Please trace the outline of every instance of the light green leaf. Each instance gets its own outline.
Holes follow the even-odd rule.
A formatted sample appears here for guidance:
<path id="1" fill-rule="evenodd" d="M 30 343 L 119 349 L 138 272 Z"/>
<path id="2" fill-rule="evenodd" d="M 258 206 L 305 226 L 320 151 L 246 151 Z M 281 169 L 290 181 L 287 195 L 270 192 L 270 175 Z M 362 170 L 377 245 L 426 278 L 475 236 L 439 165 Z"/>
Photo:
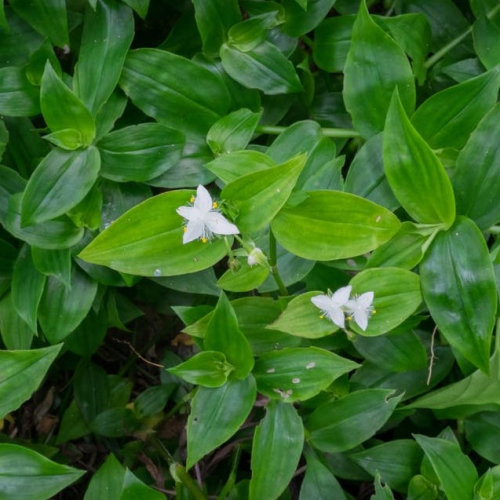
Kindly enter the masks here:
<path id="1" fill-rule="evenodd" d="M 33 392 L 37 389 L 52 363 L 55 359 L 61 348 L 62 344 L 40 349 L 8 351 L 0 351 L 0 418 L 3 418 L 8 413 L 18 409 L 23 402 L 30 398 Z M 2 487 L 4 479 L 0 483 L 0 492 Z"/>
<path id="2" fill-rule="evenodd" d="M 71 253 L 70 249 L 56 250 L 48 250 L 35 247 L 31 247 L 31 252 L 34 264 L 37 270 L 47 276 L 54 276 L 66 286 L 69 287 L 70 285 L 72 264 Z"/>
<path id="3" fill-rule="evenodd" d="M 31 348 L 32 341 L 35 333 L 30 329 L 25 321 L 20 317 L 15 308 L 12 299 L 12 295 L 10 292 L 0 300 L 0 333 L 3 343 L 8 350 L 27 350 Z"/>
<path id="4" fill-rule="evenodd" d="M 269 268 L 257 264 L 252 266 L 248 265 L 247 260 L 239 261 L 239 268 L 236 270 L 229 269 L 221 276 L 217 282 L 217 286 L 226 291 L 239 292 L 245 292 L 250 291 L 260 286 L 265 281 L 269 274 Z"/>

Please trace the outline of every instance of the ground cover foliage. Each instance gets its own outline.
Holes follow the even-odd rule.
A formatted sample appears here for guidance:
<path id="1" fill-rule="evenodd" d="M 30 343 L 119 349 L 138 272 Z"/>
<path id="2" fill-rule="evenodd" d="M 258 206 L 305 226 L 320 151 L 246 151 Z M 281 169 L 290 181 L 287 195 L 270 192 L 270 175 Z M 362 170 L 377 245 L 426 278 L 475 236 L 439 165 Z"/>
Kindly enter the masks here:
<path id="1" fill-rule="evenodd" d="M 497 0 L 284 0 L 276 1 L 242 0 L 4 0 L 0 10 L 0 500 L 58 498 L 115 499 L 335 499 L 490 500 L 500 498 L 500 372 L 496 326 L 499 275 L 500 193 L 500 9 Z"/>

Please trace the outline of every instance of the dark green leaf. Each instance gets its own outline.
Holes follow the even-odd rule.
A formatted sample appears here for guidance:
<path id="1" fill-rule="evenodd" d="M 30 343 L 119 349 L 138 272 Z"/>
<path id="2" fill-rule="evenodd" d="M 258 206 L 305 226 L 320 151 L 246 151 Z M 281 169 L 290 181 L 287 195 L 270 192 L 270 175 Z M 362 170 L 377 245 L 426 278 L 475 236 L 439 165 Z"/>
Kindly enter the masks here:
<path id="1" fill-rule="evenodd" d="M 75 373 L 73 387 L 76 404 L 86 422 L 90 425 L 98 415 L 110 407 L 111 388 L 108 377 L 104 369 L 88 361 L 81 361 Z"/>
<path id="2" fill-rule="evenodd" d="M 0 114 L 13 117 L 32 116 L 36 115 L 40 113 L 39 95 L 39 89 L 31 84 L 26 75 L 24 68 L 13 66 L 0 68 Z"/>
<path id="3" fill-rule="evenodd" d="M 30 329 L 25 321 L 20 317 L 15 308 L 12 299 L 12 294 L 7 294 L 0 302 L 0 332 L 3 343 L 8 350 L 27 350 L 31 348 L 34 332 Z"/>
<path id="4" fill-rule="evenodd" d="M 285 23 L 283 29 L 285 33 L 293 37 L 304 35 L 314 29 L 326 16 L 334 4 L 336 0 L 308 0 L 305 2 L 294 0 L 284 0 L 283 5 L 285 9 Z"/>
<path id="5" fill-rule="evenodd" d="M 31 252 L 35 267 L 42 273 L 48 276 L 54 276 L 64 284 L 69 287 L 71 276 L 71 270 L 72 266 L 71 253 L 69 249 L 59 250 L 48 250 L 40 248 L 32 247 Z"/>

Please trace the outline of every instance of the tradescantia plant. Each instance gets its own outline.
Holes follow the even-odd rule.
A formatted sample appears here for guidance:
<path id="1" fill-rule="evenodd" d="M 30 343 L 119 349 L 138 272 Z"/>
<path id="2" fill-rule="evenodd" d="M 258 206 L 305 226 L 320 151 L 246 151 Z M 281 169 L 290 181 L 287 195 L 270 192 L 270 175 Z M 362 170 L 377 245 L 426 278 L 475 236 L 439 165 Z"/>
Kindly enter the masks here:
<path id="1" fill-rule="evenodd" d="M 499 279 L 500 115 L 498 96 L 500 85 L 500 8 L 495 0 L 185 0 L 9 0 L 0 6 L 0 499 L 82 498 L 86 499 L 327 499 L 494 500 L 500 492 L 500 379 L 497 325 Z"/>

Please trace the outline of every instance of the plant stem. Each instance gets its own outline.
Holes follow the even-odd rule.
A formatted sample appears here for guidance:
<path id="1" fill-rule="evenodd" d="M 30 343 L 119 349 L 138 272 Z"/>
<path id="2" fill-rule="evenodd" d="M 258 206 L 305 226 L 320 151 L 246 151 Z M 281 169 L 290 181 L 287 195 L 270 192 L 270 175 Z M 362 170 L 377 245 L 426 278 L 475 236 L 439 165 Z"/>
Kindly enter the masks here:
<path id="1" fill-rule="evenodd" d="M 486 230 L 485 232 L 491 234 L 496 235 L 500 234 L 500 227 L 499 225 L 495 225 Z"/>
<path id="2" fill-rule="evenodd" d="M 194 480 L 187 472 L 185 468 L 181 465 L 177 464 L 175 468 L 175 472 L 177 476 L 183 484 L 189 491 L 195 500 L 208 500 L 208 498 L 198 486 Z"/>
<path id="3" fill-rule="evenodd" d="M 197 389 L 196 388 L 190 392 L 183 397 L 163 418 L 162 421 L 166 422 L 167 421 L 181 409 L 187 402 L 193 398 L 195 394 Z"/>
<path id="4" fill-rule="evenodd" d="M 279 288 L 281 295 L 285 296 L 289 295 L 288 291 L 279 273 L 277 266 L 277 244 L 274 235 L 270 229 L 269 234 L 269 259 L 270 269 L 275 281 Z"/>
<path id="5" fill-rule="evenodd" d="M 227 481 L 220 493 L 217 497 L 217 500 L 225 500 L 227 496 L 233 487 L 236 481 L 236 474 L 238 465 L 240 460 L 241 452 L 241 447 L 237 446 L 235 450 L 235 455 L 233 459 L 230 473 Z"/>
<path id="6" fill-rule="evenodd" d="M 425 68 L 428 69 L 436 63 L 441 59 L 449 52 L 471 34 L 473 30 L 473 26 L 470 26 L 469 28 L 459 35 L 457 37 L 427 59 L 424 64 Z M 495 16 L 496 13 L 500 11 L 500 4 L 488 12 L 486 16 L 489 20 L 490 19 Z"/>
<path id="7" fill-rule="evenodd" d="M 321 128 L 322 132 L 324 136 L 334 138 L 354 138 L 361 137 L 360 133 L 356 131 L 351 129 L 333 128 Z M 258 126 L 255 132 L 272 135 L 278 135 L 288 128 L 287 127 L 281 126 Z"/>

